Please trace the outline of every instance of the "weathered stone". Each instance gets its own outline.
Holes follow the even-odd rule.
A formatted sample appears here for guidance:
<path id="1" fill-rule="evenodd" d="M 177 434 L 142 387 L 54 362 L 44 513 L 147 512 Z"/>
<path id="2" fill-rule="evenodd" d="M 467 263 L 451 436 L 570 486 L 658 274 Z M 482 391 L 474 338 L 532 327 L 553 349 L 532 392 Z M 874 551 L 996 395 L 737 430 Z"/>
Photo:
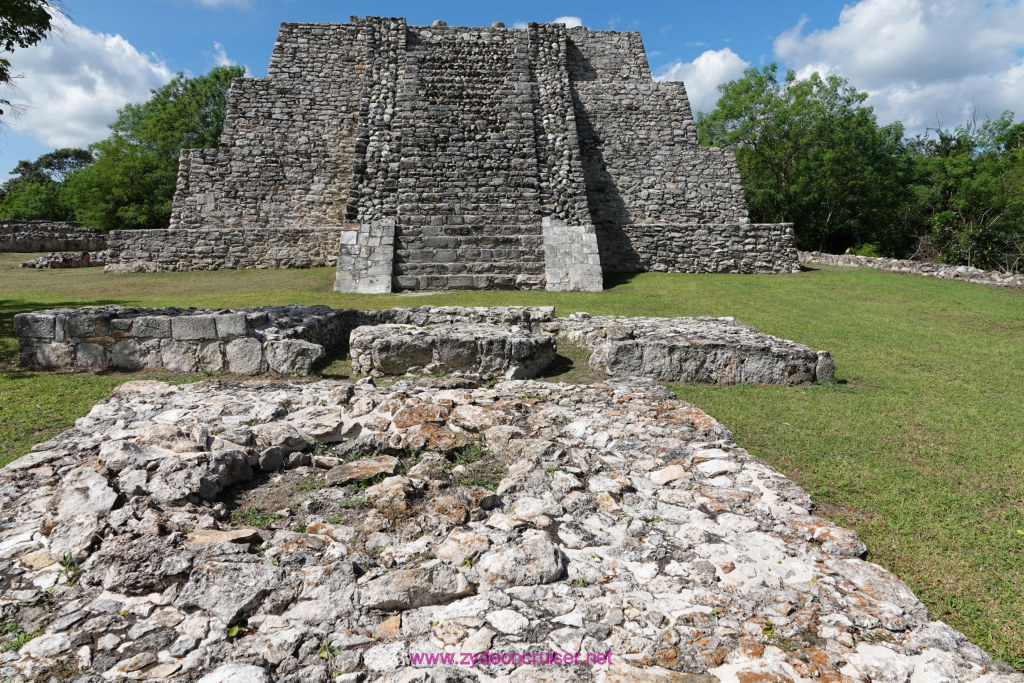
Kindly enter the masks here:
<path id="1" fill-rule="evenodd" d="M 351 333 L 350 346 L 354 370 L 375 376 L 403 374 L 414 368 L 475 374 L 485 378 L 500 377 L 514 379 L 534 377 L 555 359 L 555 341 L 551 335 L 515 332 L 492 325 L 468 324 L 455 326 L 449 325 L 426 328 L 396 324 L 357 328 Z"/>
<path id="2" fill-rule="evenodd" d="M 339 486 L 354 481 L 370 479 L 381 474 L 393 474 L 399 463 L 397 458 L 390 456 L 374 456 L 357 460 L 339 465 L 330 469 L 326 476 L 327 482 L 332 485 Z"/>
<path id="3" fill-rule="evenodd" d="M 681 272 L 797 272 L 793 226 L 750 224 L 735 158 L 729 151 L 699 146 L 685 89 L 681 85 L 653 82 L 640 34 L 595 31 L 552 24 L 516 29 L 407 25 L 404 19 L 368 17 L 344 25 L 283 24 L 266 78 L 235 85 L 219 146 L 182 151 L 179 180 L 168 231 L 114 231 L 109 236 L 112 260 L 172 270 L 329 265 L 325 255 L 333 250 L 337 292 L 381 293 L 396 288 L 435 289 L 501 288 L 600 291 L 603 273 L 654 270 Z M 448 139 L 455 130 L 472 131 L 452 145 Z"/>
<path id="4" fill-rule="evenodd" d="M 55 563 L 54 559 L 52 558 L 47 550 L 41 550 L 22 556 L 19 560 L 24 567 L 31 571 L 38 571 Z"/>
<path id="5" fill-rule="evenodd" d="M 252 338 L 238 338 L 232 340 L 225 345 L 225 351 L 226 371 L 233 374 L 246 375 L 253 375 L 260 374 L 264 366 L 263 347 L 259 340 Z"/>
<path id="6" fill-rule="evenodd" d="M 443 604 L 457 598 L 472 594 L 473 590 L 466 578 L 457 570 L 440 561 L 433 561 L 422 565 L 416 569 L 400 570 L 371 581 L 360 588 L 360 601 L 363 606 L 370 609 L 393 610 L 404 610 L 431 605 Z"/>
<path id="7" fill-rule="evenodd" d="M 829 254 L 813 251 L 800 251 L 799 258 L 802 263 L 814 263 L 837 266 L 878 269 L 901 273 L 909 273 L 929 277 L 1005 287 L 1017 287 L 1024 288 L 1024 275 L 1001 271 L 988 271 L 968 266 L 961 266 L 922 261 L 907 260 L 882 257 L 870 257 L 848 254 Z"/>
<path id="8" fill-rule="evenodd" d="M 219 667 L 210 673 L 198 679 L 197 683 L 270 683 L 271 679 L 269 675 L 263 668 L 252 665 L 228 664 Z"/>
<path id="9" fill-rule="evenodd" d="M 186 545 L 202 545 L 214 543 L 245 543 L 256 542 L 260 540 L 259 530 L 253 529 L 217 530 L 209 529 L 199 529 L 190 533 L 186 541 Z"/>
<path id="10" fill-rule="evenodd" d="M 857 558 L 863 547 L 854 534 L 809 514 L 810 499 L 800 488 L 732 442 L 726 428 L 649 380 L 576 386 L 521 381 L 443 389 L 430 381 L 383 386 L 275 381 L 123 384 L 67 432 L 24 459 L 41 475 L 28 480 L 14 462 L 0 478 L 7 527 L 0 534 L 0 563 L 8 564 L 0 604 L 17 606 L 18 623 L 37 636 L 19 652 L 0 656 L 0 679 L 33 680 L 54 660 L 67 659 L 86 667 L 81 680 L 191 678 L 330 682 L 330 672 L 390 680 L 444 675 L 445 668 L 409 667 L 408 652 L 579 652 L 580 667 L 505 664 L 480 671 L 512 680 L 615 680 L 864 680 L 1020 682 L 954 629 L 934 620 L 908 587 L 880 567 Z M 438 451 L 401 454 L 421 463 L 366 490 L 326 488 L 311 470 L 267 479 L 232 491 L 258 456 L 256 432 L 278 443 L 309 444 L 296 427 L 329 409 L 367 427 L 346 452 L 398 452 L 425 428 L 447 430 L 460 405 L 488 411 L 487 459 L 453 465 Z M 62 574 L 51 562 L 75 534 L 83 551 Z M 510 471 L 495 492 L 472 485 L 463 478 L 498 475 L 505 462 Z M 230 528 L 235 511 L 264 517 L 262 530 Z M 107 487 L 119 493 L 109 511 Z M 689 476 L 668 478 L 675 467 Z"/>
<path id="11" fill-rule="evenodd" d="M 206 564 L 193 570 L 186 585 L 175 602 L 175 606 L 183 609 L 196 608 L 202 609 L 226 624 L 231 624 L 255 611 L 270 592 L 285 581 L 286 573 L 284 569 L 248 562 L 225 562 Z"/>
<path id="12" fill-rule="evenodd" d="M 649 318 L 593 317 L 585 315 L 571 315 L 560 325 L 559 338 L 593 350 L 588 363 L 590 367 L 612 377 L 646 377 L 665 382 L 691 382 L 729 385 L 739 383 L 788 385 L 814 382 L 819 364 L 830 382 L 833 377 L 834 365 L 809 347 L 760 333 L 757 329 L 742 324 L 730 318 Z"/>
<path id="13" fill-rule="evenodd" d="M 557 580 L 563 573 L 561 554 L 551 541 L 547 533 L 537 530 L 529 530 L 524 533 L 520 541 L 490 551 L 481 558 L 477 566 L 485 580 L 490 584 L 498 588 L 544 584 Z"/>
<path id="14" fill-rule="evenodd" d="M 177 340 L 196 340 L 209 339 L 218 337 L 215 317 L 210 315 L 189 315 L 187 316 L 178 316 L 171 319 L 171 333 L 173 338 Z"/>
<path id="15" fill-rule="evenodd" d="M 290 375 L 308 375 L 314 363 L 324 356 L 324 350 L 321 345 L 299 340 L 281 340 L 283 341 L 268 342 L 265 347 L 265 355 L 270 371 L 281 374 Z"/>

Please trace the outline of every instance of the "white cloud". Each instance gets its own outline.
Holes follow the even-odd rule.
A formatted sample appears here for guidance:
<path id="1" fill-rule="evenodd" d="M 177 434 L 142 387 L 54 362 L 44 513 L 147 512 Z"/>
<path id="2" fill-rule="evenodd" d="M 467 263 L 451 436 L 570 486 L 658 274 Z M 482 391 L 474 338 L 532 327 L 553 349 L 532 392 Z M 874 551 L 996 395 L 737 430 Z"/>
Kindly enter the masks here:
<path id="1" fill-rule="evenodd" d="M 559 23 L 563 24 L 568 28 L 580 27 L 583 25 L 581 17 L 573 16 L 561 16 L 554 19 L 551 23 Z"/>
<path id="2" fill-rule="evenodd" d="M 150 88 L 157 88 L 171 79 L 174 74 L 155 56 L 141 53 L 121 36 L 93 32 L 61 17 L 61 31 L 32 47 L 16 51 L 13 56 L 13 72 L 23 75 L 4 96 L 22 109 L 22 116 L 7 121 L 12 129 L 27 134 L 50 147 L 84 146 L 109 135 L 107 125 L 115 119 L 117 110 L 128 103 L 147 100 Z"/>
<path id="3" fill-rule="evenodd" d="M 717 85 L 738 78 L 751 64 L 744 60 L 729 47 L 718 50 L 707 50 L 691 62 L 677 61 L 664 67 L 654 80 L 661 81 L 684 81 L 693 112 L 713 110 L 719 96 Z"/>
<path id="4" fill-rule="evenodd" d="M 948 127 L 965 121 L 975 108 L 981 117 L 998 115 L 1007 108 L 1024 115 L 1024 4 L 1017 0 L 862 0 L 843 8 L 836 26 L 804 35 L 805 20 L 778 36 L 774 46 L 776 55 L 804 77 L 815 71 L 845 76 L 854 87 L 866 91 L 882 122 L 901 120 L 914 132 L 940 122 Z"/>
<path id="5" fill-rule="evenodd" d="M 228 56 L 226 50 L 222 44 L 218 42 L 214 42 L 214 51 L 212 54 L 216 66 L 233 66 L 237 63 Z"/>

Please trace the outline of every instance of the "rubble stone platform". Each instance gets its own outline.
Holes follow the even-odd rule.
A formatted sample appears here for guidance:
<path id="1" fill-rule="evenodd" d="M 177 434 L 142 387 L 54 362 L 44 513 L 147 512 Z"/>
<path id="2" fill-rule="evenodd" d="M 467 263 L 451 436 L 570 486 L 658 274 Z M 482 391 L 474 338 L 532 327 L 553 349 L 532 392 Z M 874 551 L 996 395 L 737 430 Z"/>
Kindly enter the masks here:
<path id="1" fill-rule="evenodd" d="M 882 568 L 862 559 L 866 549 L 854 533 L 811 514 L 812 500 L 799 486 L 734 444 L 727 428 L 650 380 L 614 380 L 586 387 L 514 380 L 488 387 L 464 380 L 427 378 L 376 389 L 371 382 L 206 381 L 182 386 L 144 380 L 125 383 L 66 431 L 0 471 L 0 615 L 29 638 L 0 652 L 0 681 L 44 681 L 51 671 L 75 670 L 79 683 L 119 680 L 224 682 L 435 681 L 730 681 L 978 681 L 1006 683 L 1024 680 L 928 612 L 908 587 Z M 412 663 L 411 654 L 453 655 L 451 664 Z M 543 662 L 552 652 L 572 660 L 555 667 Z M 500 656 L 487 662 L 469 658 L 485 651 Z"/>

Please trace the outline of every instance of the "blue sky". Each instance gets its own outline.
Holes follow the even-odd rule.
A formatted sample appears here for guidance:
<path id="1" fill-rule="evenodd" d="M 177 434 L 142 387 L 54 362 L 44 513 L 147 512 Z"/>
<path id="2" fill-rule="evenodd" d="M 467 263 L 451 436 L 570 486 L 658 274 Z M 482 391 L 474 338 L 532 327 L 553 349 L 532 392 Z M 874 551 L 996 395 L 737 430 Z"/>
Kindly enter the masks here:
<path id="1" fill-rule="evenodd" d="M 912 132 L 940 124 L 953 127 L 976 111 L 979 117 L 998 116 L 1005 108 L 1024 114 L 1024 5 L 1021 0 L 820 0 L 621 3 L 596 0 L 585 2 L 342 2 L 335 0 L 64 0 L 69 15 L 59 36 L 12 55 L 13 71 L 24 75 L 6 97 L 24 109 L 19 119 L 7 120 L 6 141 L 0 141 L 0 179 L 21 159 L 32 159 L 58 146 L 84 146 L 107 135 L 107 125 L 126 102 L 145 100 L 149 89 L 158 87 L 179 71 L 198 75 L 221 63 L 245 64 L 252 76 L 264 76 L 280 21 L 346 22 L 350 15 L 405 16 L 412 25 L 443 19 L 450 25 L 484 26 L 499 20 L 510 26 L 520 22 L 561 20 L 598 29 L 641 31 L 655 78 L 686 81 L 695 110 L 713 109 L 717 84 L 741 75 L 744 68 L 776 61 L 805 75 L 815 71 L 845 75 L 855 87 L 867 91 L 881 121 L 903 120 Z"/>

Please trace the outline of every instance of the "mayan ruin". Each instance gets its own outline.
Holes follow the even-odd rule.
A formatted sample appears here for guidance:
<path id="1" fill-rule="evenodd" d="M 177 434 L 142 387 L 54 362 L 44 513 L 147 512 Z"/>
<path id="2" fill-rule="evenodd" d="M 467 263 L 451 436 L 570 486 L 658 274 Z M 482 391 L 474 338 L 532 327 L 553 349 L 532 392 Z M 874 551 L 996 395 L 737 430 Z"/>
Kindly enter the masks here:
<path id="1" fill-rule="evenodd" d="M 944 131 L 934 54 L 942 52 L 977 113 L 1006 100 L 984 94 L 1024 68 L 1024 0 L 995 3 L 826 3 L 588 4 L 578 10 L 531 2 L 403 4 L 218 0 L 76 3 L 74 18 L 55 0 L 7 0 L 0 17 L 0 113 L 9 170 L 0 193 L 0 683 L 1024 683 L 1024 455 L 1019 429 L 1024 398 L 1024 127 L 1011 112 Z M 1014 56 L 980 59 L 977 35 Z M 915 129 L 923 106 L 937 113 L 939 129 Z M 9 78 L 23 79 L 26 106 L 2 89 Z M 991 71 L 969 79 L 956 69 L 985 62 Z"/>
<path id="2" fill-rule="evenodd" d="M 408 25 L 403 18 L 353 17 L 349 24 L 282 24 L 266 79 L 238 79 L 233 86 L 219 148 L 183 151 L 169 231 L 115 231 L 110 239 L 118 261 L 151 270 L 205 270 L 227 268 L 337 266 L 336 292 L 380 293 L 403 289 L 531 289 L 601 291 L 603 273 L 644 271 L 773 273 L 799 270 L 791 225 L 751 225 L 734 156 L 725 150 L 700 147 L 683 83 L 653 82 L 640 33 L 568 29 L 560 24 L 531 24 L 525 29 Z"/>

